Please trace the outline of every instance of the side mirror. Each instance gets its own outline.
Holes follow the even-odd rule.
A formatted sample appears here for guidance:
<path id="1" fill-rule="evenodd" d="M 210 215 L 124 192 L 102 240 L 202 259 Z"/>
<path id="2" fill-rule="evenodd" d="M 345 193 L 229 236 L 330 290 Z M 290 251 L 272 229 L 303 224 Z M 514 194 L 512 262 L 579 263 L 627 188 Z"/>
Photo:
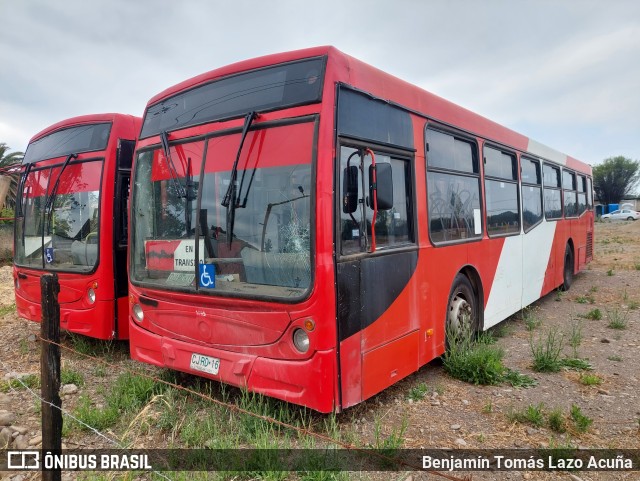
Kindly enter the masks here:
<path id="1" fill-rule="evenodd" d="M 392 166 L 388 163 L 378 163 L 375 165 L 376 173 L 376 183 L 374 184 L 373 179 L 374 165 L 369 165 L 369 191 L 370 207 L 373 208 L 373 202 L 374 188 L 377 193 L 377 206 L 378 210 L 390 210 L 393 206 L 393 193 Z"/>
<path id="2" fill-rule="evenodd" d="M 358 166 L 348 166 L 343 171 L 343 190 L 342 207 L 343 213 L 351 214 L 357 210 L 358 204 Z"/>

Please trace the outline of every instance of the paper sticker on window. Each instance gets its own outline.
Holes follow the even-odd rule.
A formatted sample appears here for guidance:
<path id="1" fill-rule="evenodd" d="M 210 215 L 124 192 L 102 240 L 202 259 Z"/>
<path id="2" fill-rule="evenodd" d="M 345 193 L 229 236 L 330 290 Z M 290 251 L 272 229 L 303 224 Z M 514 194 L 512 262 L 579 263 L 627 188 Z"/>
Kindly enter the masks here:
<path id="1" fill-rule="evenodd" d="M 473 210 L 474 220 L 474 234 L 478 235 L 481 234 L 481 216 L 480 209 L 475 209 Z"/>

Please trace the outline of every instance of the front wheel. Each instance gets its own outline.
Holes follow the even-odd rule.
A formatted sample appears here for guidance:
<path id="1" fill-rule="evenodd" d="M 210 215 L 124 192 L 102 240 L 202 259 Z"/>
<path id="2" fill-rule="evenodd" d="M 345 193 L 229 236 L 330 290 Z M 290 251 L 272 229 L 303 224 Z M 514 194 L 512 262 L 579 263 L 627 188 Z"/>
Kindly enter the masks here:
<path id="1" fill-rule="evenodd" d="M 629 221 L 631 221 L 635 220 L 635 218 L 630 216 L 626 219 Z"/>
<path id="2" fill-rule="evenodd" d="M 445 326 L 446 346 L 449 347 L 451 343 L 463 339 L 470 338 L 479 328 L 478 304 L 474 290 L 468 278 L 462 274 L 458 274 L 454 280 L 452 288 L 449 296 Z"/>
<path id="3" fill-rule="evenodd" d="M 565 250 L 564 263 L 563 280 L 562 291 L 568 291 L 571 285 L 573 280 L 574 270 L 574 260 L 573 251 L 568 243 Z"/>

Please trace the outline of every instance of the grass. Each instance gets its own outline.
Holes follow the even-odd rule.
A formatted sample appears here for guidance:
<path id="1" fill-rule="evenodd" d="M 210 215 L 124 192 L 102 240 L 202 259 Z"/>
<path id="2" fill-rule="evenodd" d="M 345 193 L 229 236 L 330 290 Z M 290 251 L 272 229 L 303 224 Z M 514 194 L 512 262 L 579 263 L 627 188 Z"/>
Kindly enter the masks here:
<path id="1" fill-rule="evenodd" d="M 522 315 L 527 331 L 532 331 L 541 326 L 542 321 L 535 311 L 531 309 L 523 309 Z"/>
<path id="2" fill-rule="evenodd" d="M 425 398 L 428 393 L 428 388 L 426 383 L 421 383 L 411 388 L 408 394 L 408 398 L 413 401 L 416 402 Z"/>
<path id="3" fill-rule="evenodd" d="M 520 410 L 515 410 L 511 409 L 506 413 L 507 419 L 511 422 L 516 422 L 525 424 L 529 424 L 535 427 L 547 427 L 557 433 L 565 433 L 569 428 L 570 424 L 579 433 L 586 433 L 593 422 L 593 420 L 582 413 L 581 409 L 575 404 L 571 406 L 568 418 L 560 408 L 555 408 L 549 412 L 546 411 L 543 402 L 536 405 L 531 404 Z"/>
<path id="4" fill-rule="evenodd" d="M 40 376 L 35 374 L 28 374 L 17 379 L 13 379 L 5 380 L 0 381 L 0 391 L 7 394 L 10 390 L 35 389 L 40 389 Z"/>
<path id="5" fill-rule="evenodd" d="M 564 336 L 556 329 L 550 329 L 546 337 L 542 336 L 538 337 L 534 342 L 533 336 L 530 337 L 530 346 L 533 357 L 533 363 L 532 368 L 538 372 L 558 372 L 562 367 L 560 360 L 560 355 L 563 348 Z"/>
<path id="6" fill-rule="evenodd" d="M 0 317 L 3 317 L 8 314 L 15 311 L 17 309 L 16 308 L 15 304 L 11 305 L 5 306 L 0 306 Z"/>
<path id="7" fill-rule="evenodd" d="M 580 343 L 582 339 L 581 327 L 577 324 L 574 324 L 570 336 L 570 344 L 573 348 L 574 352 L 574 357 L 561 357 L 562 352 L 564 345 L 564 334 L 560 332 L 557 328 L 551 329 L 547 332 L 546 336 L 539 336 L 536 340 L 531 335 L 529 343 L 533 358 L 532 369 L 538 372 L 558 372 L 562 369 L 583 370 L 591 370 L 592 366 L 588 361 L 577 356 L 577 347 Z"/>
<path id="8" fill-rule="evenodd" d="M 585 433 L 589 428 L 593 422 L 593 420 L 587 416 L 583 414 L 580 407 L 575 404 L 571 406 L 570 415 L 577 431 L 581 433 Z"/>
<path id="9" fill-rule="evenodd" d="M 518 411 L 510 410 L 507 414 L 507 418 L 512 422 L 526 423 L 538 427 L 544 426 L 544 415 L 543 410 L 544 406 L 542 402 L 534 406 L 531 404 L 522 410 Z"/>
<path id="10" fill-rule="evenodd" d="M 617 355 L 610 355 L 612 356 L 608 356 L 607 359 L 614 362 L 622 362 L 623 360 L 623 358 L 621 356 Z"/>
<path id="11" fill-rule="evenodd" d="M 71 333 L 67 333 L 68 337 L 73 349 L 84 355 L 95 357 L 104 358 L 107 360 L 112 360 L 119 355 L 126 357 L 129 355 L 129 348 L 127 343 L 123 341 L 105 341 Z"/>
<path id="12" fill-rule="evenodd" d="M 521 373 L 517 371 L 507 368 L 503 376 L 503 382 L 509 384 L 513 387 L 527 388 L 536 386 L 538 383 L 536 380 L 529 376 Z"/>
<path id="13" fill-rule="evenodd" d="M 548 414 L 547 421 L 548 427 L 555 432 L 562 433 L 566 432 L 566 422 L 565 417 L 560 408 L 556 408 Z"/>
<path id="14" fill-rule="evenodd" d="M 121 419 L 127 419 L 132 417 L 140 411 L 154 395 L 162 393 L 166 389 L 166 385 L 136 373 L 126 372 L 118 377 L 105 397 L 105 403 L 101 407 L 85 395 L 80 396 L 78 404 L 71 414 L 79 421 L 70 419 L 70 428 L 76 428 L 82 430 L 90 430 L 90 426 L 100 431 L 113 426 Z"/>
<path id="15" fill-rule="evenodd" d="M 585 371 L 592 370 L 593 366 L 587 360 L 575 357 L 576 358 L 564 358 L 560 360 L 561 367 L 565 369 L 577 371 Z"/>
<path id="16" fill-rule="evenodd" d="M 640 307 L 640 302 L 639 302 L 635 300 L 630 300 L 627 305 L 629 310 L 638 310 Z"/>
<path id="17" fill-rule="evenodd" d="M 606 316 L 608 321 L 607 327 L 612 329 L 623 330 L 627 328 L 628 322 L 628 312 L 622 311 L 617 308 L 610 310 L 606 310 Z"/>
<path id="18" fill-rule="evenodd" d="M 592 295 L 588 294 L 583 296 L 578 296 L 575 300 L 577 303 L 582 304 L 593 304 L 595 303 L 595 299 Z"/>
<path id="19" fill-rule="evenodd" d="M 612 268 L 607 271 L 607 276 L 613 276 L 615 273 L 614 269 Z"/>
<path id="20" fill-rule="evenodd" d="M 63 367 L 61 370 L 61 378 L 60 385 L 70 384 L 74 384 L 79 387 L 83 386 L 85 383 L 84 378 L 82 374 L 74 370 Z"/>
<path id="21" fill-rule="evenodd" d="M 602 382 L 602 378 L 595 374 L 585 373 L 580 375 L 580 383 L 586 386 L 600 385 Z"/>
<path id="22" fill-rule="evenodd" d="M 578 358 L 577 350 L 581 343 L 583 338 L 582 333 L 582 325 L 580 321 L 572 321 L 570 328 L 571 328 L 569 335 L 569 344 L 573 351 L 573 357 Z"/>
<path id="23" fill-rule="evenodd" d="M 506 369 L 503 363 L 504 351 L 499 347 L 482 342 L 473 341 L 473 334 L 467 330 L 454 337 L 448 332 L 449 346 L 443 357 L 443 367 L 448 374 L 457 379 L 474 384 L 493 385 L 501 383 Z"/>
<path id="24" fill-rule="evenodd" d="M 482 334 L 475 340 L 471 330 L 467 329 L 454 336 L 448 333 L 449 347 L 443 357 L 443 367 L 450 376 L 463 381 L 478 385 L 492 385 L 507 383 L 515 387 L 530 387 L 536 384 L 535 380 L 530 377 L 505 367 L 503 362 L 504 350 L 494 345 L 495 339 L 490 335 Z"/>
<path id="25" fill-rule="evenodd" d="M 594 308 L 587 313 L 581 316 L 582 317 L 591 320 L 601 320 L 603 317 L 601 310 L 598 308 Z"/>

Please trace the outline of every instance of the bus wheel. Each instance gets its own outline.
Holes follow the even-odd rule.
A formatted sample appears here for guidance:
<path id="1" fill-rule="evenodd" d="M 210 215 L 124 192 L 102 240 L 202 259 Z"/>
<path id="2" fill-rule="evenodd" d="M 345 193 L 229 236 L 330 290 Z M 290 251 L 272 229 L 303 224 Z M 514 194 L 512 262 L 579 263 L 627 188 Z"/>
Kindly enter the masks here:
<path id="1" fill-rule="evenodd" d="M 573 252 L 569 244 L 567 244 L 565 252 L 564 261 L 563 281 L 562 290 L 564 291 L 568 291 L 571 285 L 573 280 L 574 270 L 574 259 Z"/>
<path id="2" fill-rule="evenodd" d="M 475 333 L 477 326 L 477 303 L 475 294 L 472 286 L 468 278 L 462 274 L 458 274 L 455 278 L 450 294 L 448 303 L 445 334 L 447 347 L 453 342 L 470 337 Z"/>

